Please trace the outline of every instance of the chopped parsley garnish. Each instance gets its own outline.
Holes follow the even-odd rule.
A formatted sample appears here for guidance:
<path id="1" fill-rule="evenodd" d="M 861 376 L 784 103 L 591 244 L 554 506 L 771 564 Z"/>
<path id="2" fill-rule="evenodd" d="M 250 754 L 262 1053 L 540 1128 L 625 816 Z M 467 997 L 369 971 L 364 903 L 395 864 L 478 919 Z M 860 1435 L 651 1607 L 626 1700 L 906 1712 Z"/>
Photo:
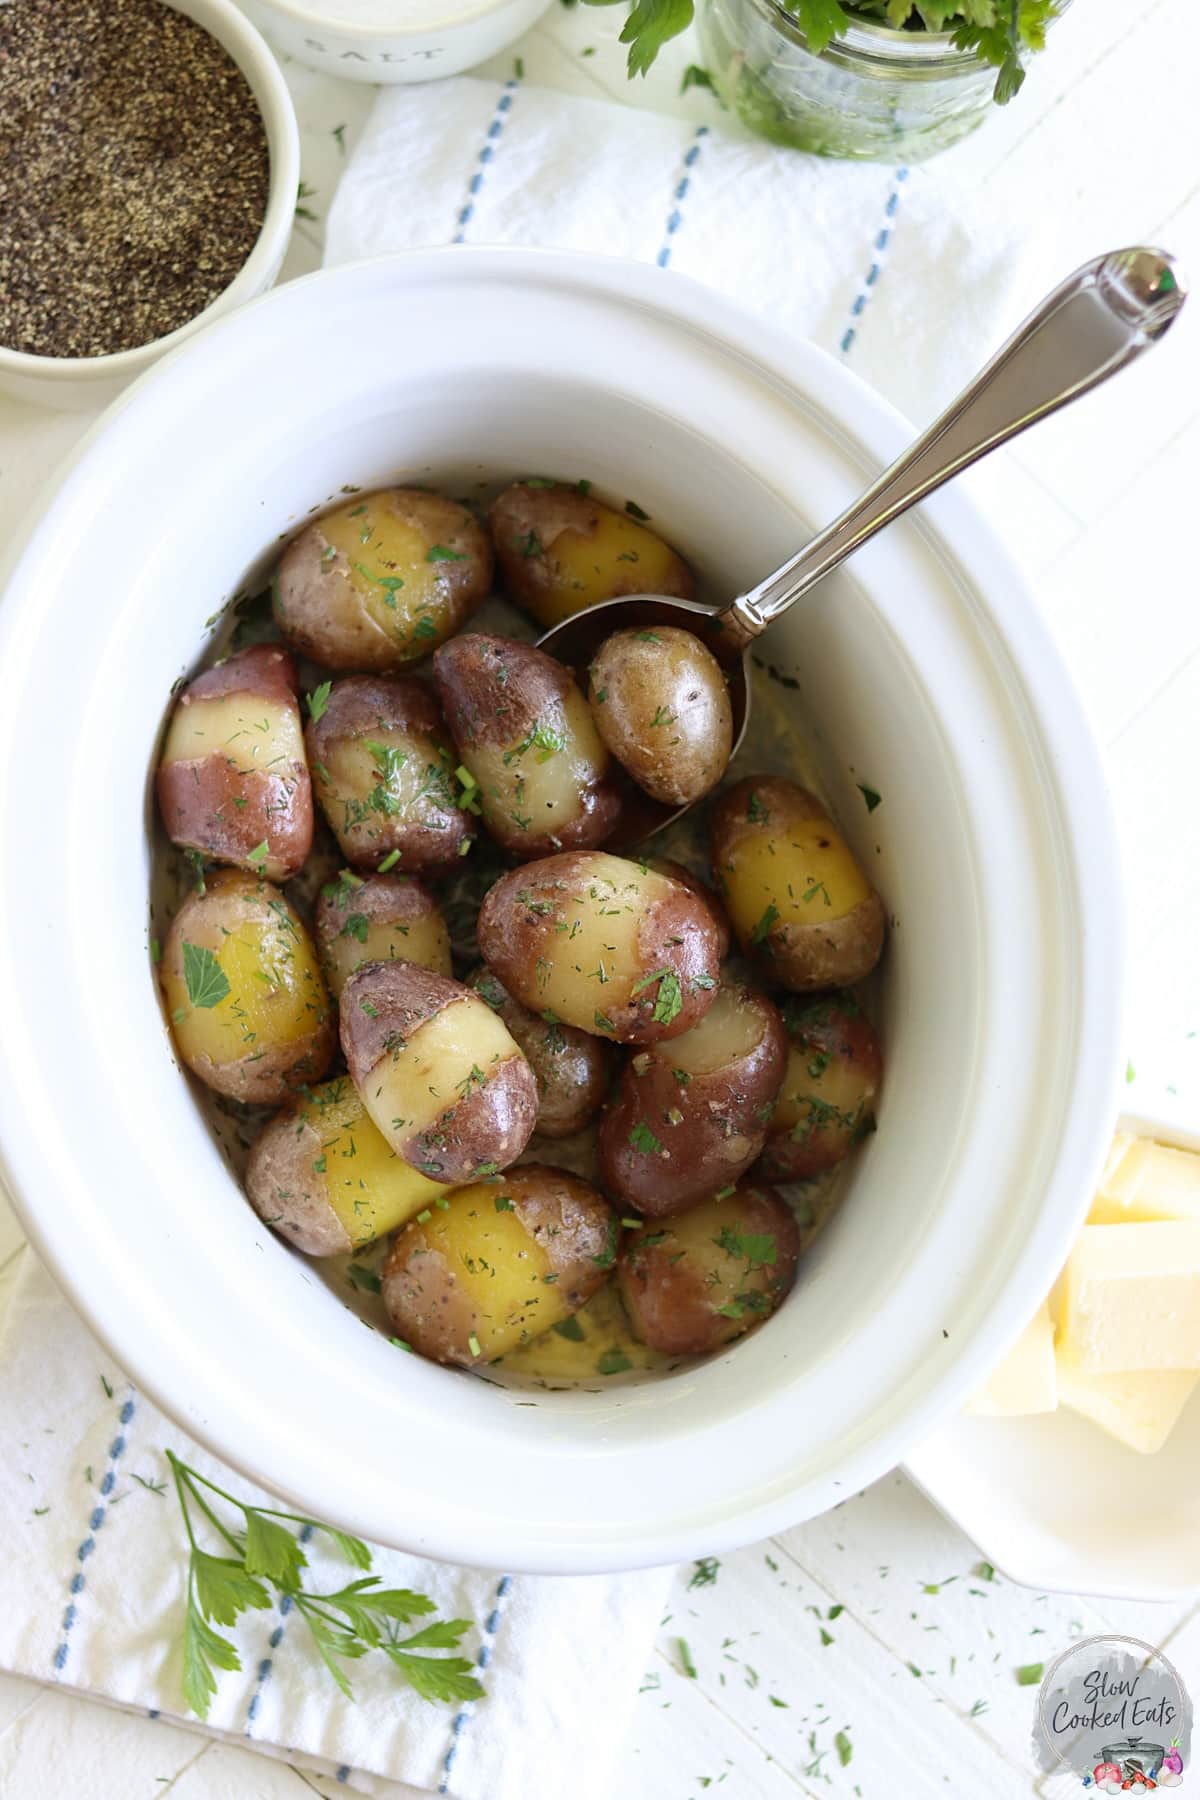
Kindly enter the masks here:
<path id="1" fill-rule="evenodd" d="M 215 955 L 210 949 L 184 940 L 182 947 L 183 974 L 189 1000 L 195 1008 L 211 1009 L 225 999 L 231 991 L 230 984 Z"/>
<path id="2" fill-rule="evenodd" d="M 866 805 L 868 812 L 873 812 L 881 803 L 882 796 L 875 790 L 869 786 L 859 782 L 857 785 Z"/>
<path id="3" fill-rule="evenodd" d="M 760 946 L 766 943 L 772 930 L 780 917 L 779 911 L 773 903 L 768 905 L 750 933 L 750 938 L 752 943 Z"/>
<path id="4" fill-rule="evenodd" d="M 268 841 L 264 839 L 247 853 L 247 862 L 260 872 L 265 864 L 269 851 Z"/>
<path id="5" fill-rule="evenodd" d="M 532 529 L 527 533 L 516 540 L 516 546 L 524 558 L 528 559 L 543 556 L 544 550 L 536 531 Z"/>
<path id="6" fill-rule="evenodd" d="M 364 1292 L 381 1293 L 381 1278 L 375 1271 L 361 1264 L 350 1263 L 346 1271 L 347 1277 L 352 1286 Z"/>
<path id="7" fill-rule="evenodd" d="M 366 944 L 369 927 L 369 921 L 366 915 L 359 913 L 353 913 L 348 916 L 340 931 L 339 935 L 352 937 L 362 944 Z"/>
<path id="8" fill-rule="evenodd" d="M 494 1206 L 496 1212 L 509 1211 L 515 1211 L 513 1198 L 508 1195 L 500 1195 L 495 1197 Z"/>
<path id="9" fill-rule="evenodd" d="M 557 1322 L 552 1328 L 558 1335 L 571 1342 L 585 1342 L 585 1334 L 579 1320 L 572 1314 L 567 1318 Z"/>
<path id="10" fill-rule="evenodd" d="M 660 1142 L 644 1121 L 640 1120 L 629 1134 L 628 1140 L 629 1146 L 638 1152 L 647 1154 L 656 1153 L 663 1147 Z"/>
<path id="11" fill-rule="evenodd" d="M 756 792 L 752 792 L 749 798 L 746 814 L 747 822 L 759 824 L 769 823 L 770 814 L 769 810 L 762 802 Z"/>
<path id="12" fill-rule="evenodd" d="M 429 563 L 440 563 L 464 560 L 468 560 L 466 553 L 457 552 L 443 545 L 435 544 L 428 550 L 425 560 Z"/>
<path id="13" fill-rule="evenodd" d="M 332 687 L 332 680 L 326 680 L 308 693 L 306 697 L 307 710 L 313 723 L 317 723 L 324 715 L 327 709 Z"/>
<path id="14" fill-rule="evenodd" d="M 607 1376 L 628 1371 L 634 1366 L 620 1347 L 613 1346 L 598 1357 L 596 1367 L 598 1373 Z"/>
<path id="15" fill-rule="evenodd" d="M 598 1030 L 609 1032 L 613 1032 L 615 1028 L 611 1020 L 600 1011 L 594 1011 L 594 1024 Z"/>
<path id="16" fill-rule="evenodd" d="M 777 1261 L 776 1241 L 774 1235 L 745 1233 L 735 1226 L 726 1225 L 713 1241 L 729 1255 L 739 1260 L 745 1260 L 750 1270 L 773 1264 Z"/>
<path id="17" fill-rule="evenodd" d="M 626 500 L 624 510 L 629 516 L 640 522 L 648 521 L 652 516 L 632 500 Z"/>
<path id="18" fill-rule="evenodd" d="M 631 997 L 635 998 L 653 983 L 658 982 L 658 991 L 654 1008 L 651 1016 L 655 1023 L 670 1024 L 682 1010 L 682 991 L 677 973 L 668 968 L 662 968 L 646 977 L 632 989 Z"/>

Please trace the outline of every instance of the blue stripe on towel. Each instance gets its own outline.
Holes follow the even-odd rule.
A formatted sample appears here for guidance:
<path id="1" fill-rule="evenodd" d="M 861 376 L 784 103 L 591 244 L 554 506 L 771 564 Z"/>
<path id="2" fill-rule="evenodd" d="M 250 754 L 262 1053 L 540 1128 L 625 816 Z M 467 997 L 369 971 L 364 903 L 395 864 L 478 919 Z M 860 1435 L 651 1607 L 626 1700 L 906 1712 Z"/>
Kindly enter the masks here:
<path id="1" fill-rule="evenodd" d="M 69 1600 L 62 1617 L 60 1639 L 52 1658 L 55 1674 L 61 1674 L 68 1660 L 71 1636 L 79 1620 L 79 1613 L 75 1598 L 86 1589 L 86 1579 L 82 1567 L 95 1551 L 97 1534 L 106 1522 L 108 1503 L 92 1507 L 88 1515 L 86 1530 L 76 1552 L 76 1558 L 81 1567 L 72 1576 L 68 1584 Z M 117 1418 L 120 1428 L 109 1446 L 107 1467 L 98 1489 L 106 1503 L 115 1483 L 117 1466 L 127 1447 L 126 1430 L 134 1416 L 136 1406 L 134 1394 L 130 1388 L 129 1396 L 118 1409 Z"/>
<path id="2" fill-rule="evenodd" d="M 895 171 L 883 211 L 883 221 L 874 237 L 869 254 L 868 266 L 850 308 L 849 320 L 840 340 L 839 348 L 843 355 L 848 354 L 857 336 L 858 323 L 882 275 L 894 229 L 894 221 L 899 208 L 902 188 L 909 175 L 908 167 L 900 167 Z"/>
<path id="3" fill-rule="evenodd" d="M 498 1631 L 513 1584 L 513 1578 L 506 1574 L 501 1579 L 495 1591 L 494 1605 L 483 1626 L 481 1643 L 476 1660 L 476 1669 L 480 1672 L 486 1671 L 490 1663 Z M 476 1703 L 467 1701 L 455 1716 L 450 1729 L 450 1741 L 442 1763 L 442 1773 L 437 1790 L 438 1795 L 448 1794 L 451 1773 L 465 1729 L 474 1712 Z"/>
<path id="4" fill-rule="evenodd" d="M 683 222 L 683 203 L 687 200 L 692 184 L 693 172 L 701 154 L 704 138 L 708 135 L 709 127 L 702 125 L 696 129 L 689 147 L 683 156 L 681 173 L 672 191 L 671 202 L 665 225 L 663 241 L 656 258 L 657 267 L 668 268 L 671 259 L 673 240 Z"/>
<path id="5" fill-rule="evenodd" d="M 247 1707 L 244 1736 L 253 1737 L 252 1728 L 257 1718 L 261 1702 L 262 1692 L 271 1674 L 273 1663 L 271 1655 L 261 1659 L 257 1666 L 255 1685 Z M 286 1628 L 286 1621 L 293 1608 L 293 1597 L 285 1593 L 278 1606 L 279 1622 L 271 1632 L 268 1639 L 268 1648 L 273 1653 L 278 1650 L 283 1640 Z M 307 1544 L 313 1536 L 313 1526 L 305 1525 L 298 1535 L 298 1540 L 301 1545 Z"/>
<path id="6" fill-rule="evenodd" d="M 478 166 L 468 182 L 466 199 L 456 217 L 456 228 L 451 242 L 459 245 L 465 241 L 466 229 L 474 214 L 476 199 L 483 185 L 488 166 L 492 162 L 497 145 L 502 136 L 515 93 L 520 84 L 519 79 L 514 77 L 506 81 L 487 129 L 484 142 L 477 155 Z"/>

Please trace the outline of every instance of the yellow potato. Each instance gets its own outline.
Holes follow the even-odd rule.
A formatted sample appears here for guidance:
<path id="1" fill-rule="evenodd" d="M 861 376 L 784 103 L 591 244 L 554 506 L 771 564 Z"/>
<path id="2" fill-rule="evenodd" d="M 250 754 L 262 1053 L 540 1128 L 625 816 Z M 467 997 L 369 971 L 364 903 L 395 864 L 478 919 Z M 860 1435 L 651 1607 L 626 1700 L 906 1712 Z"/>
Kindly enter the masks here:
<path id="1" fill-rule="evenodd" d="M 884 907 L 838 830 L 814 796 L 795 783 L 775 776 L 742 780 L 717 798 L 711 820 L 713 869 L 740 944 L 779 985 L 797 992 L 849 985 L 863 978 L 878 962 L 885 939 Z"/>
<path id="2" fill-rule="evenodd" d="M 589 670 L 588 699 L 597 729 L 606 746 L 642 789 L 669 806 L 690 804 L 710 791 L 723 776 L 732 750 L 732 711 L 725 677 L 715 657 L 693 632 L 657 625 L 652 629 L 628 629 L 613 633 L 600 646 Z"/>
<path id="3" fill-rule="evenodd" d="M 504 1169 L 521 1154 L 535 1126 L 538 1107 L 537 1083 L 530 1065 L 501 1020 L 472 989 L 408 961 L 368 963 L 351 976 L 340 999 L 340 1036 L 350 1073 L 372 1119 L 396 1152 L 425 1175 L 450 1186 Z"/>
<path id="4" fill-rule="evenodd" d="M 462 625 L 490 590 L 493 562 L 488 536 L 467 508 L 440 495 L 413 488 L 393 488 L 354 497 L 306 527 L 284 550 L 273 586 L 275 618 L 291 644 L 327 669 L 392 672 L 424 658 Z"/>
<path id="5" fill-rule="evenodd" d="M 712 913 L 693 888 L 641 864 L 600 851 L 562 853 L 508 872 L 489 890 L 479 914 L 476 933 L 480 952 L 509 993 L 537 1014 L 617 1042 L 644 1043 L 678 1036 L 699 1021 L 715 998 L 719 977 L 718 932 Z"/>
<path id="6" fill-rule="evenodd" d="M 364 879 L 345 869 L 336 880 L 323 887 L 316 913 L 315 930 L 326 978 L 333 996 L 338 999 L 348 978 L 367 962 L 411 961 L 446 977 L 452 974 L 450 938 L 445 922 L 430 893 L 413 877 L 377 874 Z"/>
<path id="7" fill-rule="evenodd" d="M 674 550 L 630 513 L 623 513 L 589 496 L 586 485 L 536 481 L 516 482 L 493 502 L 489 520 L 499 564 L 510 596 L 546 629 L 589 606 L 624 594 L 647 593 L 692 599 L 695 585 L 690 570 Z"/>
<path id="8" fill-rule="evenodd" d="M 621 800 L 612 777 L 611 760 L 597 732 L 588 704 L 569 671 L 537 648 L 506 638 L 475 632 L 461 634 L 436 653 L 433 666 L 434 683 L 461 761 L 459 779 L 472 778 L 469 792 L 491 836 L 513 856 L 525 862 L 559 849 L 592 848 L 603 842 L 616 824 Z"/>
<path id="9" fill-rule="evenodd" d="M 334 1044 L 330 1003 L 314 949 L 303 924 L 283 894 L 269 884 L 239 871 L 225 870 L 208 878 L 205 891 L 191 895 L 173 919 L 162 954 L 161 981 L 176 1047 L 184 1063 L 210 1087 L 239 1100 L 258 1103 L 282 1102 L 292 1090 L 319 1079 L 328 1067 Z"/>
<path id="10" fill-rule="evenodd" d="M 396 1155 L 370 1119 L 350 1079 L 344 1075 L 317 1086 L 270 1122 L 252 1147 L 245 1176 L 246 1193 L 262 1219 L 299 1250 L 317 1257 L 360 1249 L 436 1203 L 446 1190 Z"/>
<path id="11" fill-rule="evenodd" d="M 444 1206 L 419 1215 L 397 1238 L 384 1268 L 382 1291 L 387 1312 L 398 1333 L 415 1351 L 436 1361 L 471 1366 L 492 1361 L 529 1342 L 576 1311 L 608 1278 L 616 1262 L 617 1219 L 602 1195 L 583 1180 L 561 1169 L 528 1163 L 494 1179 L 457 1189 Z"/>

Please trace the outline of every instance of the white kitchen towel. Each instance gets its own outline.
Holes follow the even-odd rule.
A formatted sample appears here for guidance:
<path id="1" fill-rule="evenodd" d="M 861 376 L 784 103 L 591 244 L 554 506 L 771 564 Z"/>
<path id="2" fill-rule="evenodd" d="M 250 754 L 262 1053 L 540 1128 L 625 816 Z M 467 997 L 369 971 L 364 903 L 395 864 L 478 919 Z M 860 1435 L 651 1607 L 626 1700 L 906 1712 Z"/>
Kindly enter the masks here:
<path id="1" fill-rule="evenodd" d="M 380 1654 L 347 1665 L 356 1700 L 344 1700 L 328 1676 L 295 1608 L 247 1613 L 227 1632 L 239 1649 L 242 1671 L 223 1673 L 206 1729 L 329 1777 L 330 1794 L 343 1783 L 395 1800 L 446 1794 L 466 1800 L 612 1800 L 612 1770 L 666 1601 L 669 1570 L 608 1578 L 498 1577 L 374 1548 L 374 1570 L 388 1587 L 410 1587 L 431 1597 L 441 1617 L 472 1620 L 461 1649 L 477 1663 L 486 1698 L 462 1708 L 420 1701 Z M 75 1315 L 30 1250 L 25 1250 L 0 1351 L 0 1668 L 187 1725 L 180 1681 L 188 1546 L 165 1454 L 166 1448 L 237 1497 L 269 1506 L 277 1503 L 206 1454 L 135 1391 Z M 328 1591 L 359 1574 L 317 1537 L 306 1542 L 305 1586 Z M 0 1742 L 0 1795 L 7 1789 Z"/>
<path id="2" fill-rule="evenodd" d="M 382 89 L 335 198 L 327 222 L 326 263 L 445 243 L 536 245 L 620 254 L 698 279 L 845 359 L 912 419 L 924 423 L 952 397 L 1051 283 L 1069 271 L 1038 229 L 1028 193 L 981 192 L 977 164 L 955 152 L 911 169 L 824 160 L 659 114 L 524 85 L 463 77 L 437 84 Z"/>

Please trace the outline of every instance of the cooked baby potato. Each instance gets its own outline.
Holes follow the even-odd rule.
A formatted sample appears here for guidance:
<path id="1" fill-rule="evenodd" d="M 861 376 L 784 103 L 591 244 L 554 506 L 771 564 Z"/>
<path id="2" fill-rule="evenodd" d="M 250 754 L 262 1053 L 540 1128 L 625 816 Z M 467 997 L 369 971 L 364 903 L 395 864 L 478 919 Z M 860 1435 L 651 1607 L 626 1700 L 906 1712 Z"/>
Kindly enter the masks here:
<path id="1" fill-rule="evenodd" d="M 415 871 L 449 865 L 468 850 L 475 831 L 472 820 L 457 804 L 453 775 L 454 759 L 437 704 L 429 689 L 417 677 L 358 676 L 334 682 L 306 728 L 306 741 L 318 799 L 346 859 L 358 868 Z"/>
<path id="2" fill-rule="evenodd" d="M 588 699 L 597 730 L 610 751 L 643 790 L 667 805 L 683 806 L 711 791 L 723 775 L 732 751 L 732 710 L 725 678 L 715 657 L 698 637 L 684 629 L 660 627 L 617 631 L 603 641 L 589 669 Z"/>
<path id="3" fill-rule="evenodd" d="M 246 1194 L 263 1220 L 298 1249 L 311 1256 L 329 1256 L 361 1248 L 404 1223 L 444 1195 L 445 1189 L 394 1154 L 367 1114 L 350 1078 L 343 1076 L 314 1087 L 268 1123 L 251 1149 L 245 1176 Z"/>
<path id="4" fill-rule="evenodd" d="M 620 808 L 619 794 L 609 775 L 610 761 L 583 696 L 569 671 L 537 648 L 509 639 L 477 633 L 461 634 L 437 652 L 432 666 L 435 685 L 464 770 L 472 782 L 465 797 L 477 801 L 487 831 L 512 855 L 526 861 L 560 849 L 586 849 L 600 845 L 615 825 Z"/>
<path id="5" fill-rule="evenodd" d="M 406 961 L 366 963 L 345 982 L 340 1003 L 340 1036 L 348 1068 L 370 1117 L 399 1156 L 435 1181 L 453 1186 L 504 1169 L 524 1148 L 535 1126 L 539 1094 L 532 1069 L 504 1024 L 478 995 L 458 982 Z"/>
<path id="6" fill-rule="evenodd" d="M 499 1178 L 463 1187 L 449 1197 L 448 1204 L 409 1224 L 396 1238 L 383 1272 L 382 1295 L 391 1322 L 409 1346 L 432 1360 L 470 1367 L 493 1361 L 529 1341 L 576 1312 L 607 1279 L 616 1259 L 617 1219 L 601 1195 L 586 1182 L 562 1169 L 529 1163 Z"/>
<path id="7" fill-rule="evenodd" d="M 624 514 L 588 495 L 587 485 L 531 480 L 515 483 L 495 500 L 488 515 L 497 557 L 508 592 L 545 629 L 593 604 L 628 594 L 646 593 L 692 599 L 694 580 L 686 563 L 659 537 L 637 521 L 632 502 Z"/>
<path id="8" fill-rule="evenodd" d="M 876 1033 L 852 994 L 836 993 L 806 1001 L 788 1000 L 783 1015 L 790 1045 L 787 1066 L 758 1170 L 766 1180 L 781 1181 L 806 1179 L 837 1165 L 874 1127 L 873 1101 L 882 1077 L 882 1057 Z"/>
<path id="9" fill-rule="evenodd" d="M 490 591 L 494 560 L 487 534 L 469 510 L 453 500 L 416 488 L 391 488 L 355 497 L 308 525 L 284 550 L 272 588 L 275 618 L 291 645 L 320 664 L 334 670 L 393 672 L 424 658 L 463 624 Z"/>
<path id="10" fill-rule="evenodd" d="M 764 776 L 741 780 L 716 799 L 711 820 L 713 869 L 743 951 L 756 958 L 775 984 L 798 992 L 851 984 L 866 975 L 880 959 L 885 935 L 884 907 L 837 829 L 813 794 L 788 779 Z"/>
<path id="11" fill-rule="evenodd" d="M 316 910 L 315 933 L 327 982 L 336 999 L 350 976 L 365 963 L 400 960 L 414 962 L 448 978 L 452 970 L 449 932 L 434 899 L 414 877 L 376 874 L 365 879 L 343 869 L 336 880 L 323 886 Z"/>
<path id="12" fill-rule="evenodd" d="M 698 1022 L 715 998 L 718 983 L 717 928 L 707 908 L 690 888 L 637 862 L 598 851 L 563 853 L 507 873 L 487 893 L 478 917 L 477 938 L 481 954 L 509 992 L 530 1010 L 614 1041 L 641 1044 L 678 1036 Z"/>
<path id="13" fill-rule="evenodd" d="M 628 1232 L 617 1267 L 620 1290 L 635 1336 L 650 1347 L 672 1354 L 704 1355 L 747 1332 L 772 1314 L 793 1285 L 799 1253 L 799 1231 L 789 1207 L 773 1189 L 746 1185 L 730 1195 L 709 1200 L 652 1231 Z"/>
<path id="14" fill-rule="evenodd" d="M 642 1051 L 627 1060 L 615 1098 L 604 1113 L 597 1142 L 597 1169 L 605 1190 L 652 1219 L 673 1216 L 719 1192 L 729 1192 L 760 1153 L 787 1062 L 787 1042 L 782 1021 L 769 999 L 726 977 L 705 1016 L 687 1033 Z"/>
<path id="15" fill-rule="evenodd" d="M 304 926 L 285 896 L 266 882 L 232 869 L 210 876 L 203 891 L 191 894 L 172 921 L 163 950 L 160 979 L 178 1053 L 189 1069 L 214 1090 L 246 1103 L 281 1103 L 294 1090 L 321 1079 L 329 1066 L 334 1044 L 331 1006 L 315 951 Z"/>
<path id="16" fill-rule="evenodd" d="M 668 858 L 651 857 L 646 860 L 650 868 L 681 883 L 705 905 L 715 924 L 718 935 L 718 958 L 723 964 L 729 953 L 732 941 L 732 929 L 728 914 L 722 901 L 713 888 L 683 864 Z"/>
<path id="17" fill-rule="evenodd" d="M 201 673 L 182 691 L 171 718 L 156 779 L 158 805 L 168 834 L 174 843 L 279 882 L 300 870 L 311 848 L 313 828 L 312 796 L 297 699 L 297 675 L 292 657 L 278 645 L 258 644 Z"/>
<path id="18" fill-rule="evenodd" d="M 586 1126 L 599 1110 L 608 1089 L 611 1053 L 598 1038 L 558 1021 L 553 1015 L 537 1016 L 514 999 L 490 969 L 483 965 L 468 976 L 467 981 L 501 1019 L 529 1061 L 536 1078 L 539 1096 L 536 1130 L 540 1136 L 557 1139 L 572 1136 Z"/>

